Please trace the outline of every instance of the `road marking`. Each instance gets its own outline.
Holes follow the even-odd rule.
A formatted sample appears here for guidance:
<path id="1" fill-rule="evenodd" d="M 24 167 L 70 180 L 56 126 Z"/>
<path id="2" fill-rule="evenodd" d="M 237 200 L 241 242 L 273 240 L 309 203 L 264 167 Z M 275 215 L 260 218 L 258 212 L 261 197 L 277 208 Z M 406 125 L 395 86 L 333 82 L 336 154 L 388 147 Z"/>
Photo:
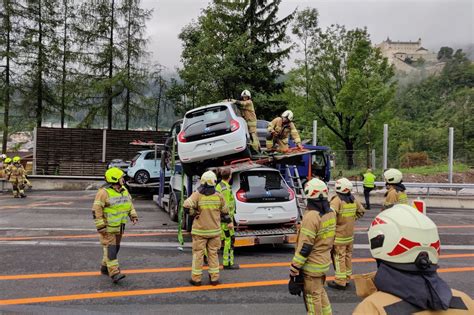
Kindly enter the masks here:
<path id="1" fill-rule="evenodd" d="M 101 272 L 91 271 L 89 272 L 78 272 L 56 273 L 33 274 L 15 275 L 0 275 L 0 280 L 14 280 L 37 279 L 53 278 L 76 277 L 81 277 L 96 276 L 100 275 Z M 191 267 L 171 267 L 169 268 L 134 269 L 125 270 L 127 269 L 120 270 L 125 274 L 161 273 L 169 273 L 176 272 L 191 271 Z M 268 268 L 275 267 L 289 267 L 290 262 L 276 262 L 272 263 L 244 264 L 240 264 L 240 269 Z M 455 254 L 441 255 L 440 259 L 463 258 L 467 258 L 474 257 L 474 254 L 468 253 L 464 254 Z M 361 263 L 374 262 L 374 258 L 355 258 L 351 261 L 354 263 Z M 204 267 L 206 271 L 208 267 Z M 221 270 L 222 266 L 220 266 Z"/>
<path id="2" fill-rule="evenodd" d="M 60 228 L 48 227 L 44 228 L 40 227 L 32 227 L 34 228 L 26 227 L 0 227 L 0 231 L 15 230 L 36 231 L 80 231 L 97 232 L 97 230 L 93 228 Z M 165 229 L 167 228 L 161 229 L 134 229 L 134 228 L 129 231 L 140 232 L 173 232 L 177 233 L 177 229 Z"/>
<path id="3" fill-rule="evenodd" d="M 98 233 L 94 234 L 72 235 L 48 236 L 42 236 L 20 237 L 0 237 L 0 241 L 17 241 L 45 239 L 79 239 L 94 238 L 98 238 Z M 153 233 L 128 233 L 123 235 L 124 238 L 129 237 L 138 237 L 161 236 L 175 236 L 178 234 L 174 232 L 157 232 Z M 188 232 L 183 232 L 183 235 L 188 235 Z"/>
<path id="4" fill-rule="evenodd" d="M 177 287 L 141 290 L 121 291 L 67 295 L 12 299 L 0 300 L 0 305 L 15 305 L 39 303 L 58 302 L 77 300 L 108 298 L 115 298 L 135 296 L 154 295 L 174 293 L 181 293 L 201 291 L 219 290 L 241 288 L 260 287 L 281 285 L 285 285 L 288 283 L 288 279 L 281 280 L 271 280 L 263 281 L 241 282 L 221 284 L 216 286 L 206 285 L 198 287 L 189 286 L 185 287 Z M 466 267 L 462 268 L 450 268 L 440 269 L 437 271 L 441 273 L 464 272 L 474 271 L 474 267 Z M 334 280 L 333 276 L 325 278 L 328 280 Z"/>

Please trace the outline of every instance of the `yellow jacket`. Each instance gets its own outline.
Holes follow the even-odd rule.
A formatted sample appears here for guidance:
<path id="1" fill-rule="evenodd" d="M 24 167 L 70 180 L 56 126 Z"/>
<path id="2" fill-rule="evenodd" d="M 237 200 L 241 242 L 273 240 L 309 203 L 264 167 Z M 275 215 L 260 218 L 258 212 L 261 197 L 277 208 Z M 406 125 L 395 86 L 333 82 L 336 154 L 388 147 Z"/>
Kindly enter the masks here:
<path id="1" fill-rule="evenodd" d="M 348 203 L 344 201 L 336 194 L 331 200 L 330 205 L 337 215 L 336 232 L 334 245 L 342 245 L 349 244 L 353 242 L 354 234 L 354 229 L 355 221 L 360 218 L 364 215 L 365 210 L 361 203 L 355 198 L 353 203 Z"/>
<path id="2" fill-rule="evenodd" d="M 387 209 L 397 204 L 409 204 L 407 195 L 405 191 L 398 191 L 391 185 L 389 185 L 389 187 L 385 195 L 385 200 L 383 204 L 383 210 Z"/>

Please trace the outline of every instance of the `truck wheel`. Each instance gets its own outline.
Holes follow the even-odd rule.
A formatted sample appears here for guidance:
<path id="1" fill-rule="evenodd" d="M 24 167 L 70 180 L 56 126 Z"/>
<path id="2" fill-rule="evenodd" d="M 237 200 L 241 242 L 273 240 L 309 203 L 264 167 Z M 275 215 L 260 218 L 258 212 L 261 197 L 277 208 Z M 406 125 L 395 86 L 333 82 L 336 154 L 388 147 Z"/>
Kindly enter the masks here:
<path id="1" fill-rule="evenodd" d="M 174 222 L 178 222 L 179 201 L 179 192 L 172 192 L 170 195 L 169 205 L 169 209 L 168 210 L 170 219 Z"/>
<path id="2" fill-rule="evenodd" d="M 150 175 L 147 171 L 143 170 L 141 170 L 137 172 L 134 177 L 134 181 L 139 184 L 144 184 L 148 183 L 150 179 Z"/>

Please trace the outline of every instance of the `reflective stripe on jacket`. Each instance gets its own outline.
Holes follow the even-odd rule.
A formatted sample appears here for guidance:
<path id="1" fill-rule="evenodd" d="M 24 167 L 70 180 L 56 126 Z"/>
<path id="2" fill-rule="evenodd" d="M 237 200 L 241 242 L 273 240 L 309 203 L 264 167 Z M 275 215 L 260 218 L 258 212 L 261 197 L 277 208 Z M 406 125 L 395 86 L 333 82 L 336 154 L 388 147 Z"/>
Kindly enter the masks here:
<path id="1" fill-rule="evenodd" d="M 233 218 L 235 213 L 235 199 L 232 192 L 232 188 L 229 183 L 223 180 L 216 186 L 216 191 L 220 192 L 222 195 L 225 201 L 228 208 L 230 217 Z"/>
<path id="2" fill-rule="evenodd" d="M 348 203 L 340 199 L 341 198 L 337 195 L 331 199 L 330 205 L 332 209 L 336 212 L 337 217 L 335 240 L 334 245 L 342 245 L 349 244 L 353 242 L 355 221 L 364 215 L 365 210 L 361 203 L 355 198 L 353 203 Z"/>
<path id="3" fill-rule="evenodd" d="M 384 210 L 389 208 L 397 204 L 409 204 L 407 195 L 405 191 L 397 191 L 394 187 L 390 186 L 387 191 L 385 195 L 385 200 L 383 206 Z"/>
<path id="4" fill-rule="evenodd" d="M 363 184 L 364 187 L 373 188 L 375 187 L 375 182 L 376 176 L 373 174 L 369 172 L 364 174 L 363 175 L 363 179 L 364 177 Z"/>
<path id="5" fill-rule="evenodd" d="M 224 198 L 219 192 L 215 192 L 214 194 L 207 196 L 198 192 L 194 192 L 189 198 L 184 201 L 183 207 L 188 208 L 195 213 L 191 234 L 207 237 L 220 236 L 221 234 L 221 215 L 229 214 Z"/>
<path id="6" fill-rule="evenodd" d="M 277 138 L 281 139 L 283 143 L 288 144 L 288 139 L 290 135 L 296 144 L 300 144 L 301 143 L 301 139 L 297 130 L 293 122 L 291 122 L 287 125 L 283 125 L 283 119 L 280 117 L 278 117 L 273 120 L 270 123 L 267 128 L 268 132 L 274 132 L 277 134 Z"/>
<path id="7" fill-rule="evenodd" d="M 329 269 L 331 262 L 331 257 L 330 252 L 332 248 L 334 240 L 336 220 L 334 211 L 331 211 L 321 216 L 317 210 L 306 210 L 302 220 L 301 227 L 298 232 L 295 254 L 292 260 L 293 265 L 303 270 L 305 274 L 317 277 L 324 275 Z M 300 253 L 305 243 L 312 246 L 311 251 L 307 257 L 305 257 Z"/>

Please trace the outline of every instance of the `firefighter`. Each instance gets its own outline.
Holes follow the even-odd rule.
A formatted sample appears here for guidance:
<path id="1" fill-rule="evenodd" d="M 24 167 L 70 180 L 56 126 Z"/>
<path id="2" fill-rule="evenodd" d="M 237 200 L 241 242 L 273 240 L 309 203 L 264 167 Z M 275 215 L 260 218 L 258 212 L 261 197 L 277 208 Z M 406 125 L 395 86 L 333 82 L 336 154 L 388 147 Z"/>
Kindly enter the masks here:
<path id="1" fill-rule="evenodd" d="M 233 229 L 233 225 L 231 221 L 226 203 L 222 195 L 216 191 L 216 187 L 217 178 L 215 173 L 211 171 L 207 171 L 201 175 L 200 184 L 199 188 L 189 198 L 185 200 L 183 205 L 185 212 L 194 217 L 191 234 L 192 234 L 192 250 L 193 254 L 192 269 L 190 284 L 197 286 L 201 285 L 203 258 L 206 251 L 207 253 L 209 267 L 208 271 L 211 285 L 215 285 L 219 284 L 219 264 L 218 251 L 221 246 L 221 222 L 226 223 L 229 229 Z"/>
<path id="2" fill-rule="evenodd" d="M 23 180 L 25 172 L 23 167 L 21 164 L 21 160 L 19 156 L 14 156 L 11 163 L 5 170 L 6 179 L 12 184 L 13 198 L 25 198 L 26 196 L 24 192 L 24 182 Z"/>
<path id="3" fill-rule="evenodd" d="M 288 150 L 288 146 L 289 136 L 291 137 L 298 147 L 298 148 L 302 149 L 301 139 L 297 130 L 293 122 L 294 115 L 291 110 L 287 110 L 280 116 L 271 121 L 267 128 L 268 132 L 266 144 L 267 152 L 272 151 L 275 145 L 279 147 L 276 149 L 280 152 L 285 152 Z"/>
<path id="4" fill-rule="evenodd" d="M 474 314 L 474 303 L 468 295 L 456 290 L 452 290 L 444 280 L 440 278 L 437 272 L 440 249 L 440 241 L 436 226 L 433 221 L 410 206 L 399 204 L 378 214 L 369 228 L 368 233 L 371 255 L 376 259 L 377 265 L 376 273 L 356 281 L 358 295 L 366 298 L 355 308 L 353 315 L 372 314 Z"/>
<path id="5" fill-rule="evenodd" d="M 227 223 L 222 222 L 221 225 L 222 234 L 221 232 L 221 240 L 224 241 L 223 258 L 223 269 L 239 269 L 239 265 L 234 263 L 234 254 L 235 232 L 233 227 L 229 228 Z M 229 211 L 229 215 L 232 223 L 234 222 L 235 208 L 235 201 L 230 183 L 232 173 L 229 168 L 221 168 L 220 175 L 222 179 L 216 187 L 216 191 L 221 193 L 225 201 Z"/>
<path id="6" fill-rule="evenodd" d="M 5 176 L 5 170 L 7 166 L 7 164 L 5 162 L 8 157 L 4 154 L 1 154 L 0 157 L 0 178 L 4 178 Z"/>
<path id="7" fill-rule="evenodd" d="M 260 153 L 260 145 L 257 133 L 257 118 L 253 103 L 251 98 L 251 94 L 249 90 L 244 90 L 241 94 L 242 100 L 237 100 L 231 99 L 231 101 L 237 105 L 241 111 L 243 117 L 246 121 L 248 127 L 248 131 L 250 136 L 250 143 L 251 147 L 256 153 Z"/>
<path id="8" fill-rule="evenodd" d="M 352 183 L 346 178 L 341 178 L 336 181 L 335 185 L 336 195 L 330 200 L 330 205 L 337 215 L 336 231 L 334 245 L 332 252 L 332 256 L 335 272 L 335 281 L 328 282 L 329 287 L 341 290 L 345 290 L 350 281 L 352 273 L 352 258 L 354 234 L 354 229 L 355 221 L 363 216 L 365 210 L 360 202 L 351 194 L 352 188 Z"/>
<path id="9" fill-rule="evenodd" d="M 383 176 L 386 184 L 387 191 L 385 194 L 385 200 L 383 204 L 382 211 L 387 209 L 391 207 L 396 204 L 408 204 L 408 200 L 407 195 L 405 192 L 406 188 L 402 183 L 402 173 L 397 169 L 389 169 L 384 172 Z"/>
<path id="10" fill-rule="evenodd" d="M 138 223 L 138 218 L 137 213 L 133 205 L 131 196 L 124 185 L 124 172 L 120 169 L 116 167 L 111 167 L 105 173 L 105 180 L 107 184 L 98 190 L 93 204 L 92 213 L 93 217 L 103 249 L 103 255 L 101 267 L 101 273 L 110 276 L 113 283 L 117 283 L 126 276 L 120 272 L 118 258 L 118 254 L 122 237 L 124 232 L 128 216 L 134 225 Z"/>
<path id="11" fill-rule="evenodd" d="M 10 166 L 12 161 L 11 158 L 7 157 L 3 160 L 3 178 L 6 180 L 8 180 L 7 176 L 8 174 L 7 170 L 9 166 Z"/>
<path id="12" fill-rule="evenodd" d="M 370 204 L 370 193 L 375 187 L 375 182 L 376 176 L 372 173 L 372 169 L 368 168 L 366 172 L 362 175 L 363 179 L 363 185 L 365 201 L 365 208 L 369 211 L 371 207 Z"/>
<path id="13" fill-rule="evenodd" d="M 325 183 L 319 179 L 313 178 L 306 185 L 304 190 L 307 197 L 308 204 L 301 223 L 301 227 L 298 232 L 296 250 L 290 266 L 290 276 L 289 289 L 291 294 L 298 295 L 303 291 L 303 295 L 307 312 L 309 314 L 332 314 L 331 306 L 326 292 L 324 288 L 324 284 L 327 272 L 331 263 L 331 256 L 330 252 L 333 245 L 336 226 L 336 215 L 330 207 L 328 200 L 328 189 Z"/>

